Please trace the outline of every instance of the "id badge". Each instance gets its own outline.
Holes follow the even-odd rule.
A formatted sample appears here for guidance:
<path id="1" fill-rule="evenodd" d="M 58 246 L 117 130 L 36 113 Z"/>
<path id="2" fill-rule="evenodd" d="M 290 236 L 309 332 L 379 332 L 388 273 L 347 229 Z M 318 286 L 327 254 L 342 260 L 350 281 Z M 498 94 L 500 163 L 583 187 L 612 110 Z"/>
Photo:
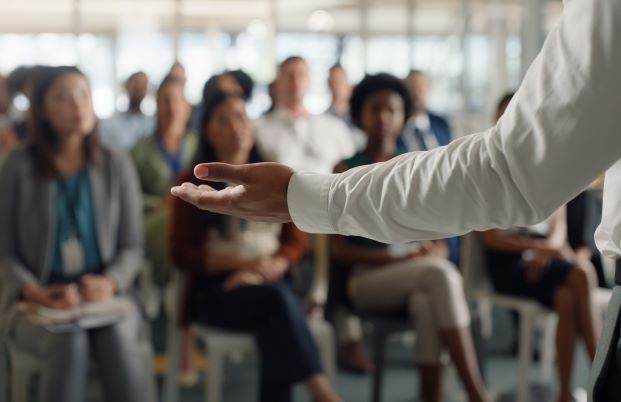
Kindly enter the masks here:
<path id="1" fill-rule="evenodd" d="M 79 239 L 75 237 L 73 237 L 64 241 L 61 246 L 63 269 L 63 273 L 69 277 L 80 275 L 85 271 L 85 260 L 83 247 Z"/>

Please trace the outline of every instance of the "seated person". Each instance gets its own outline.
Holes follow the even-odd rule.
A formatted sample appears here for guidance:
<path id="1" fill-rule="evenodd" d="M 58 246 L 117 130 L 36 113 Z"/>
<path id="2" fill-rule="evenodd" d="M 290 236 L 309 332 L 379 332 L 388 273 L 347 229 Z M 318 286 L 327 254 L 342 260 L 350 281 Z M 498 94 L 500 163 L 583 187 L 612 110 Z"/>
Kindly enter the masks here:
<path id="1" fill-rule="evenodd" d="M 55 334 L 35 324 L 17 309 L 20 301 L 55 309 L 70 309 L 84 302 L 103 302 L 116 295 L 127 297 L 142 265 L 142 235 L 141 200 L 136 173 L 130 159 L 124 155 L 99 146 L 95 114 L 88 82 L 84 75 L 74 67 L 51 67 L 41 70 L 34 92 L 32 108 L 33 128 L 31 141 L 27 147 L 19 148 L 10 154 L 0 175 L 0 291 L 3 297 L 0 306 L 0 331 L 9 334 L 17 348 L 39 358 L 42 366 L 39 389 L 47 402 L 84 402 L 89 360 L 94 359 L 100 375 L 106 402 L 125 402 L 146 401 L 146 376 L 148 372 L 138 348 L 139 313 L 135 306 L 122 321 L 95 329 Z"/>
<path id="2" fill-rule="evenodd" d="M 487 397 L 481 378 L 469 326 L 470 318 L 461 278 L 456 268 L 448 259 L 448 248 L 445 241 L 433 241 L 399 248 L 357 237 L 334 236 L 333 251 L 335 258 L 350 265 L 352 269 L 347 285 L 349 297 L 358 310 L 370 312 L 406 312 L 416 327 L 417 335 L 416 359 L 420 369 L 422 399 L 426 402 L 441 402 L 441 358 L 443 350 L 447 349 L 466 388 L 469 402 L 484 401 Z M 335 171 L 340 172 L 363 165 L 386 161 L 405 152 L 398 143 L 411 102 L 407 90 L 397 78 L 385 73 L 367 77 L 354 89 L 351 101 L 351 112 L 353 120 L 367 135 L 367 148 L 339 165 Z"/>
<path id="3" fill-rule="evenodd" d="M 200 130 L 200 123 L 202 119 L 201 115 L 204 109 L 204 105 L 212 95 L 221 92 L 227 92 L 242 97 L 245 101 L 249 101 L 252 96 L 254 88 L 254 82 L 251 77 L 242 70 L 235 70 L 231 71 L 227 70 L 219 74 L 214 75 L 207 80 L 203 87 L 202 98 L 198 105 L 193 106 L 190 121 L 190 127 L 196 130 Z"/>
<path id="4" fill-rule="evenodd" d="M 188 167 L 194 155 L 198 140 L 196 134 L 187 128 L 191 110 L 191 106 L 184 96 L 184 81 L 168 76 L 163 80 L 156 94 L 157 108 L 155 133 L 140 140 L 130 151 L 137 169 L 143 194 L 145 223 L 145 240 L 146 256 L 152 265 L 154 281 L 163 286 L 167 281 L 170 264 L 166 244 L 168 213 L 167 201 L 170 189 L 179 174 Z"/>
<path id="5" fill-rule="evenodd" d="M 125 83 L 125 89 L 128 100 L 128 106 L 126 110 L 116 112 L 110 117 L 101 121 L 100 127 L 102 142 L 111 147 L 129 150 L 141 139 L 153 133 L 155 124 L 155 120 L 153 116 L 147 115 L 143 112 L 141 107 L 145 98 L 148 94 L 149 90 L 149 79 L 145 72 L 140 71 L 134 73 L 129 76 Z"/>
<path id="6" fill-rule="evenodd" d="M 31 118 L 31 106 L 23 114 L 11 116 L 12 118 L 0 125 L 0 151 L 7 151 L 17 146 L 26 142 L 30 137 L 29 130 L 29 121 Z M 33 91 L 35 83 L 39 76 L 46 67 L 39 65 L 33 66 L 21 66 L 12 71 L 8 77 L 6 82 L 8 94 L 11 99 L 19 93 L 25 97 L 32 106 L 33 98 Z"/>
<path id="7" fill-rule="evenodd" d="M 190 277 L 185 318 L 229 330 L 248 332 L 254 336 L 261 356 L 260 402 L 282 402 L 291 401 L 292 384 L 304 380 L 315 401 L 330 402 L 339 400 L 322 371 L 317 351 L 302 310 L 287 279 L 287 272 L 303 258 L 307 238 L 291 224 L 284 225 L 252 222 L 202 211 L 176 198 L 173 202 L 170 241 L 171 255 L 174 263 Z M 217 161 L 234 164 L 259 162 L 260 158 L 254 143 L 252 126 L 246 114 L 244 100 L 238 96 L 221 92 L 213 95 L 205 106 L 199 147 L 194 164 Z M 188 182 L 200 183 L 190 171 L 181 177 Z M 213 184 L 217 188 L 222 188 L 221 184 Z"/>
<path id="8" fill-rule="evenodd" d="M 595 270 L 587 258 L 580 258 L 571 248 L 567 240 L 567 230 L 566 207 L 562 207 L 551 217 L 537 226 L 507 230 L 493 230 L 481 233 L 481 238 L 486 249 L 487 267 L 490 278 L 494 287 L 499 293 L 532 299 L 555 311 L 559 315 L 556 339 L 557 368 L 560 386 L 557 402 L 568 402 L 572 400 L 571 389 L 571 375 L 576 339 L 578 335 L 583 336 L 590 359 L 594 358 L 601 325 L 600 318 L 592 296 L 593 290 L 597 285 L 597 278 Z M 504 110 L 510 103 L 510 98 L 506 97 L 499 104 L 497 118 L 501 117 Z"/>

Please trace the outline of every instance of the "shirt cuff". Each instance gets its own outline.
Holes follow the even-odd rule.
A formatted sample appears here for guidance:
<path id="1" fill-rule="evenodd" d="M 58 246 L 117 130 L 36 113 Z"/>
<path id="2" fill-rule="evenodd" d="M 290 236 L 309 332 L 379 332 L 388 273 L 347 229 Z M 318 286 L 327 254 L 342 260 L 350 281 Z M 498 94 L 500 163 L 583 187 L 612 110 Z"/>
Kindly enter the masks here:
<path id="1" fill-rule="evenodd" d="M 333 226 L 330 220 L 329 207 L 329 190 L 337 175 L 309 173 L 295 173 L 290 180 L 288 188 L 288 200 L 289 212 L 295 225 L 304 232 L 311 233 L 324 233 L 326 234 L 335 233 Z"/>

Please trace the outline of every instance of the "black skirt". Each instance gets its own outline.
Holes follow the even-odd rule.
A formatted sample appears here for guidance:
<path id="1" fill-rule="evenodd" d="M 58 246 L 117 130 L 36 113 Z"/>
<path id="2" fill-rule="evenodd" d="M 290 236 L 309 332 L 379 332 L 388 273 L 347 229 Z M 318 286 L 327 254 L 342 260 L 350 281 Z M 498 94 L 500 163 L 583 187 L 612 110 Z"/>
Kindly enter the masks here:
<path id="1" fill-rule="evenodd" d="M 564 260 L 553 260 L 550 266 L 542 275 L 539 281 L 535 282 L 528 281 L 526 275 L 526 271 L 523 266 L 523 262 L 520 254 L 512 254 L 487 251 L 486 255 L 487 259 L 487 266 L 488 274 L 496 291 L 503 294 L 527 298 L 535 300 L 547 307 L 553 307 L 554 301 L 554 295 L 557 289 L 565 283 L 567 276 L 575 264 Z"/>

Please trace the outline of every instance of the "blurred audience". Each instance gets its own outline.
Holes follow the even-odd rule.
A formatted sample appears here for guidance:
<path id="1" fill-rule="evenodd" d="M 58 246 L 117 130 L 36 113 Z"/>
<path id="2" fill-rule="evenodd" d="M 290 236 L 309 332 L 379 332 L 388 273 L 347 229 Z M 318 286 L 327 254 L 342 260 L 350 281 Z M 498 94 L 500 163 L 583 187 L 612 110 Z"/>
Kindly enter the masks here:
<path id="1" fill-rule="evenodd" d="M 311 171 L 328 173 L 332 171 L 334 167 L 339 161 L 352 155 L 355 151 L 355 146 L 352 135 L 346 125 L 340 120 L 327 114 L 313 115 L 309 113 L 304 104 L 304 100 L 308 92 L 310 83 L 309 66 L 303 58 L 295 56 L 289 58 L 282 62 L 278 69 L 276 89 L 277 93 L 275 110 L 270 114 L 263 117 L 257 122 L 257 143 L 260 150 L 267 160 L 282 163 L 290 166 L 297 170 Z"/>
<path id="2" fill-rule="evenodd" d="M 187 76 L 185 67 L 179 61 L 175 61 L 170 68 L 168 73 L 167 76 L 171 77 L 179 81 L 184 88 L 187 81 Z"/>
<path id="3" fill-rule="evenodd" d="M 368 75 L 353 89 L 341 64 L 330 67 L 328 82 L 332 98 L 329 110 L 319 115 L 310 114 L 304 104 L 310 85 L 309 64 L 295 55 L 284 60 L 268 90 L 273 104 L 254 128 L 245 111 L 254 89 L 254 81 L 242 70 L 226 71 L 211 77 L 204 85 L 201 102 L 193 109 L 185 97 L 186 70 L 176 61 L 156 92 L 157 112 L 153 118 L 142 113 L 141 106 L 149 90 L 149 79 L 142 70 L 131 75 L 125 83 L 129 108 L 97 124 L 87 78 L 75 67 L 20 66 L 7 77 L 0 76 L 0 194 L 14 194 L 0 197 L 0 294 L 0 331 L 10 334 L 17 347 L 42 359 L 41 392 L 51 401 L 83 401 L 89 360 L 96 360 L 107 401 L 144 401 L 148 369 L 137 345 L 140 314 L 131 294 L 146 253 L 157 286 L 167 284 L 172 261 L 184 276 L 182 386 L 197 384 L 195 337 L 189 324 L 195 322 L 254 335 L 261 355 L 260 402 L 289 402 L 294 383 L 304 382 L 315 402 L 340 401 L 323 373 L 316 348 L 299 302 L 292 289 L 291 274 L 308 250 L 308 237 L 291 224 L 257 223 L 201 211 L 169 195 L 170 187 L 179 181 L 199 185 L 190 168 L 199 163 L 216 161 L 234 164 L 276 161 L 304 171 L 338 172 L 390 159 L 410 151 L 428 150 L 448 144 L 453 137 L 447 120 L 428 110 L 429 80 L 422 71 L 412 70 L 404 81 L 387 74 Z M 338 300 L 331 314 L 337 328 L 339 365 L 360 374 L 374 368 L 364 348 L 362 325 L 355 312 L 406 313 L 415 326 L 417 337 L 415 355 L 421 378 L 421 398 L 426 402 L 442 401 L 442 356 L 448 352 L 472 402 L 487 400 L 470 332 L 470 317 L 458 268 L 459 238 L 391 246 L 364 238 L 336 236 L 330 237 L 335 279 L 330 285 Z M 569 402 L 575 339 L 582 337 L 592 360 L 601 324 L 592 296 L 595 285 L 605 283 L 601 261 L 593 243 L 593 201 L 585 191 L 539 226 L 482 232 L 490 278 L 497 292 L 533 299 L 559 313 L 556 341 L 559 386 L 557 402 Z M 17 307 L 20 302 L 65 310 L 86 302 L 101 302 L 116 296 L 127 298 L 134 307 L 123 322 L 90 330 L 55 335 L 32 323 Z M 12 105 L 18 93 L 28 98 L 29 108 L 20 115 Z M 508 92 L 498 103 L 496 120 L 500 119 L 514 95 Z M 219 190 L 226 184 L 208 183 Z"/>
<path id="4" fill-rule="evenodd" d="M 152 266 L 154 280 L 161 285 L 166 284 L 170 267 L 166 244 L 169 192 L 178 175 L 189 166 L 196 151 L 198 140 L 196 133 L 187 129 L 191 107 L 184 95 L 183 82 L 172 76 L 167 76 L 160 85 L 156 97 L 157 107 L 155 132 L 139 141 L 130 152 L 132 156 L 139 175 L 143 196 L 145 219 L 145 236 L 146 256 Z"/>
<path id="5" fill-rule="evenodd" d="M 38 65 L 33 66 L 24 66 L 16 68 L 7 79 L 8 88 L 11 99 L 19 94 L 23 95 L 28 101 L 28 108 L 23 115 L 14 114 L 13 118 L 9 127 L 0 132 L 0 150 L 9 150 L 18 144 L 26 141 L 29 137 L 29 132 L 30 106 L 32 103 L 33 90 L 36 80 L 42 73 L 45 67 Z"/>
<path id="6" fill-rule="evenodd" d="M 595 270 L 588 258 L 579 256 L 582 252 L 575 253 L 568 242 L 568 232 L 566 207 L 562 207 L 546 221 L 531 227 L 488 231 L 481 234 L 486 251 L 488 273 L 495 289 L 500 293 L 532 299 L 553 310 L 558 314 L 556 341 L 557 368 L 559 381 L 557 402 L 568 402 L 572 400 L 571 389 L 571 378 L 576 339 L 581 336 L 584 340 L 589 357 L 593 360 L 601 327 L 601 318 L 593 297 L 593 291 L 597 284 L 597 278 Z M 499 118 L 510 103 L 511 97 L 506 95 L 499 103 L 497 117 Z"/>
<path id="7" fill-rule="evenodd" d="M 129 150 L 141 139 L 153 133 L 155 126 L 155 121 L 154 117 L 145 115 L 141 109 L 141 105 L 149 90 L 149 80 L 147 76 L 144 72 L 140 71 L 129 76 L 125 84 L 125 88 L 128 99 L 128 106 L 127 110 L 118 112 L 108 119 L 101 121 L 100 128 L 103 143 L 109 146 Z"/>
<path id="8" fill-rule="evenodd" d="M 47 67 L 37 71 L 37 83 L 30 95 L 32 126 L 30 143 L 10 154 L 0 175 L 0 253 L 1 332 L 9 334 L 17 348 L 39 359 L 42 369 L 39 379 L 39 391 L 47 402 L 84 402 L 89 360 L 96 361 L 106 401 L 125 402 L 145 401 L 146 377 L 149 368 L 144 366 L 138 347 L 139 314 L 136 305 L 122 321 L 95 329 L 60 333 L 53 333 L 33 323 L 17 308 L 20 301 L 55 309 L 70 309 L 84 302 L 102 302 L 116 295 L 131 299 L 130 291 L 141 267 L 142 255 L 141 199 L 135 170 L 129 158 L 99 145 L 96 120 L 89 85 L 84 75 L 74 67 Z"/>
<path id="9" fill-rule="evenodd" d="M 292 385 L 303 380 L 315 401 L 335 401 L 339 400 L 322 371 L 317 351 L 305 320 L 304 315 L 287 279 L 287 274 L 302 258 L 306 245 L 305 236 L 292 224 L 283 225 L 248 221 L 201 211 L 175 198 L 173 205 L 170 245 L 173 261 L 189 277 L 185 322 L 196 321 L 229 330 L 248 332 L 254 334 L 260 354 L 260 402 L 292 402 Z M 223 92 L 215 92 L 206 102 L 201 127 L 201 138 L 194 164 L 214 161 L 236 164 L 260 162 L 261 158 L 254 144 L 253 128 L 246 114 L 244 98 L 237 95 Z M 201 184 L 189 169 L 182 177 L 182 181 Z M 185 346 L 186 370 L 191 360 L 191 347 Z M 216 188 L 223 188 L 223 184 L 211 183 Z"/>
<path id="10" fill-rule="evenodd" d="M 355 307 L 361 311 L 379 313 L 396 313 L 405 311 L 415 325 L 417 337 L 416 344 L 416 357 L 421 378 L 421 398 L 426 402 L 440 402 L 442 398 L 442 350 L 447 349 L 466 388 L 469 402 L 486 400 L 486 392 L 482 381 L 470 332 L 470 317 L 461 277 L 457 269 L 448 259 L 448 248 L 445 240 L 393 246 L 357 237 L 333 236 L 333 252 L 336 259 L 351 266 L 351 270 L 347 284 L 347 292 Z M 352 168 L 389 160 L 396 156 L 406 153 L 406 149 L 398 145 L 398 140 L 403 130 L 410 104 L 410 99 L 407 90 L 400 80 L 388 74 L 380 74 L 366 77 L 354 89 L 351 101 L 352 120 L 367 134 L 368 140 L 366 149 L 338 165 L 335 171 L 339 173 Z"/>
<path id="11" fill-rule="evenodd" d="M 203 88 L 203 92 L 201 102 L 197 105 L 193 107 L 190 127 L 196 130 L 200 130 L 200 122 L 202 118 L 201 114 L 204 109 L 205 104 L 211 96 L 220 91 L 230 93 L 242 97 L 248 102 L 252 97 L 254 86 L 254 82 L 250 76 L 241 70 L 236 70 L 232 71 L 226 71 L 220 74 L 215 75 L 208 79 Z"/>

